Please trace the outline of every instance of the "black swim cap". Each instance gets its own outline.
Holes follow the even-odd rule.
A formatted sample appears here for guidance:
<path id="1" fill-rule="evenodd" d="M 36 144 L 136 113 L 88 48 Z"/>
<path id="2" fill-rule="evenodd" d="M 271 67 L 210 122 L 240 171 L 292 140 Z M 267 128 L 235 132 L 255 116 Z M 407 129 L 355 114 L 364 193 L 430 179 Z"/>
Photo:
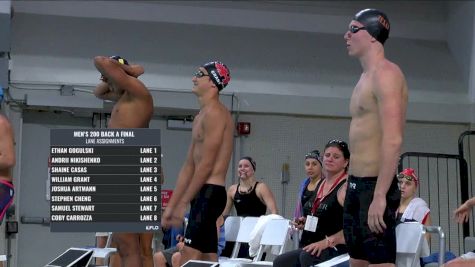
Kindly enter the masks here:
<path id="1" fill-rule="evenodd" d="M 226 87 L 230 80 L 230 72 L 228 68 L 225 64 L 222 63 L 217 61 L 215 61 L 211 62 L 205 63 L 202 67 L 206 69 L 208 73 L 209 76 L 220 92 L 224 87 Z"/>
<path id="2" fill-rule="evenodd" d="M 382 44 L 384 43 L 389 36 L 390 24 L 387 16 L 382 12 L 378 10 L 374 9 L 364 9 L 356 14 L 353 20 L 360 22 L 364 26 L 368 33 Z"/>
<path id="3" fill-rule="evenodd" d="M 248 156 L 245 156 L 240 159 L 241 160 L 246 160 L 250 162 L 252 167 L 255 172 L 256 170 L 256 163 L 252 158 Z"/>
<path id="4" fill-rule="evenodd" d="M 320 164 L 322 166 L 321 158 L 319 150 L 314 150 L 309 152 L 305 155 L 305 159 L 313 159 L 317 160 Z"/>
<path id="5" fill-rule="evenodd" d="M 122 56 L 115 55 L 113 56 L 110 57 L 110 58 L 115 60 L 122 64 L 127 65 L 129 65 L 127 60 L 121 57 Z"/>

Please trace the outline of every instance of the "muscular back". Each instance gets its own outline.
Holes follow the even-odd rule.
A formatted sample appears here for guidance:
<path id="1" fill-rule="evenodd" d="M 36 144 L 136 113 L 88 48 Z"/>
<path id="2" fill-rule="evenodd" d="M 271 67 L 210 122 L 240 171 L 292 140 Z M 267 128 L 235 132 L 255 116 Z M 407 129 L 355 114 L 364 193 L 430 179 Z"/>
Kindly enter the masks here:
<path id="1" fill-rule="evenodd" d="M 233 146 L 233 121 L 230 113 L 221 103 L 217 102 L 202 109 L 195 119 L 193 127 L 192 138 L 192 154 L 195 171 L 207 170 L 209 166 L 211 170 L 205 183 L 221 185 L 225 185 L 225 178 L 228 168 Z"/>
<path id="2" fill-rule="evenodd" d="M 353 92 L 350 104 L 350 111 L 352 118 L 349 135 L 350 148 L 351 152 L 350 165 L 350 174 L 362 177 L 369 176 L 378 176 L 381 162 L 385 155 L 383 155 L 383 137 L 390 141 L 394 138 L 395 144 L 402 139 L 407 99 L 407 87 L 402 73 L 396 65 L 386 60 L 378 64 L 381 64 L 370 71 L 362 74 Z"/>

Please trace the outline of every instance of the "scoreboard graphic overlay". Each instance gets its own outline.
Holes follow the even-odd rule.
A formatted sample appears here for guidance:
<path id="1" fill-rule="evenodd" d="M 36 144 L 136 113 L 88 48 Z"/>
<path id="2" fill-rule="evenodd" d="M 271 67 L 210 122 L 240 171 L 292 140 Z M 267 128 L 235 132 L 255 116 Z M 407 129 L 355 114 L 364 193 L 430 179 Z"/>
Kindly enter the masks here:
<path id="1" fill-rule="evenodd" d="M 51 135 L 50 156 L 51 160 L 50 177 L 50 190 L 51 194 L 50 207 L 50 231 L 55 232 L 151 232 L 160 230 L 161 206 L 161 162 L 160 129 L 51 129 Z"/>

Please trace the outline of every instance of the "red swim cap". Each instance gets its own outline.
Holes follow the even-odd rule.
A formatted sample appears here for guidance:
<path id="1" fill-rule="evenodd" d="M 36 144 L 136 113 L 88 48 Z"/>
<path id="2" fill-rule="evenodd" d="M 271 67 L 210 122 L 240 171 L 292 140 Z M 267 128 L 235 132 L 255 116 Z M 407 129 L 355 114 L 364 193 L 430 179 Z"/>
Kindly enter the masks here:
<path id="1" fill-rule="evenodd" d="M 206 69 L 209 75 L 209 76 L 220 92 L 224 87 L 226 87 L 230 80 L 230 72 L 227 66 L 224 64 L 218 61 L 213 61 L 211 62 L 205 63 L 202 67 Z"/>

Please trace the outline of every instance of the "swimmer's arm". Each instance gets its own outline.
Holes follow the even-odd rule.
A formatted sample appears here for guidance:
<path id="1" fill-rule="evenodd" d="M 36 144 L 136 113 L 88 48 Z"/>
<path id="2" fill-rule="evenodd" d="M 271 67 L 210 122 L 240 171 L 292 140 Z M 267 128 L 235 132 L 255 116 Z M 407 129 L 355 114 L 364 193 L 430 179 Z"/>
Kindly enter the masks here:
<path id="1" fill-rule="evenodd" d="M 175 189 L 169 202 L 167 206 L 170 208 L 174 208 L 180 200 L 184 195 L 187 187 L 194 172 L 195 168 L 194 162 L 192 156 L 194 148 L 193 140 L 189 148 L 186 159 L 179 173 Z"/>
<path id="2" fill-rule="evenodd" d="M 471 207 L 475 206 L 475 197 L 471 197 L 473 198 L 468 199 L 465 203 L 471 208 Z"/>
<path id="3" fill-rule="evenodd" d="M 122 67 L 127 74 L 136 78 L 137 78 L 144 73 L 144 68 L 140 65 L 136 64 L 126 65 L 121 64 L 120 66 Z"/>
<path id="4" fill-rule="evenodd" d="M 148 96 L 149 94 L 148 90 L 142 82 L 135 77 L 143 73 L 143 68 L 138 65 L 125 65 L 120 63 L 115 60 L 108 57 L 100 56 L 96 56 L 94 59 L 95 66 L 98 70 L 105 78 L 109 83 L 112 83 L 121 90 L 127 91 L 130 94 L 136 96 Z"/>
<path id="5" fill-rule="evenodd" d="M 390 66 L 382 69 L 375 79 L 375 95 L 377 99 L 380 124 L 382 135 L 380 151 L 381 159 L 377 182 L 374 193 L 374 197 L 383 197 L 385 198 L 394 177 L 401 151 L 405 121 L 405 117 L 407 101 L 407 95 L 404 77 L 402 73 L 397 66 Z"/>
<path id="6" fill-rule="evenodd" d="M 276 202 L 273 193 L 265 183 L 259 183 L 256 192 L 261 199 L 262 199 L 268 210 L 269 210 L 271 214 L 278 214 L 278 212 Z"/>
<path id="7" fill-rule="evenodd" d="M 105 100 L 118 101 L 121 95 L 118 93 L 111 90 L 109 86 L 106 82 L 102 81 L 96 86 L 96 89 L 94 90 L 94 94 L 97 98 Z"/>
<path id="8" fill-rule="evenodd" d="M 237 186 L 235 185 L 231 185 L 228 190 L 227 193 L 227 200 L 225 208 L 222 214 L 224 216 L 225 216 L 229 215 L 234 204 L 233 203 L 233 197 L 236 191 Z"/>
<path id="9" fill-rule="evenodd" d="M 425 227 L 426 226 L 430 226 L 432 225 L 432 221 L 430 215 L 430 211 L 426 216 L 426 218 L 424 222 Z M 426 233 L 425 236 L 428 242 L 430 242 L 431 239 L 430 234 L 431 233 Z"/>
<path id="10" fill-rule="evenodd" d="M 195 170 L 192 178 L 189 184 L 188 184 L 186 192 L 182 199 L 183 203 L 189 203 L 195 196 L 210 176 L 217 158 L 218 151 L 223 139 L 225 128 L 225 121 L 224 114 L 219 113 L 216 109 L 207 113 L 206 117 L 202 118 L 202 126 L 197 126 L 203 128 L 203 142 L 200 149 L 202 154 L 199 161 L 195 163 Z"/>
<path id="11" fill-rule="evenodd" d="M 0 117 L 0 169 L 4 169 L 11 168 L 15 165 L 15 153 L 14 146 L 13 131 L 10 124 L 6 118 Z"/>

